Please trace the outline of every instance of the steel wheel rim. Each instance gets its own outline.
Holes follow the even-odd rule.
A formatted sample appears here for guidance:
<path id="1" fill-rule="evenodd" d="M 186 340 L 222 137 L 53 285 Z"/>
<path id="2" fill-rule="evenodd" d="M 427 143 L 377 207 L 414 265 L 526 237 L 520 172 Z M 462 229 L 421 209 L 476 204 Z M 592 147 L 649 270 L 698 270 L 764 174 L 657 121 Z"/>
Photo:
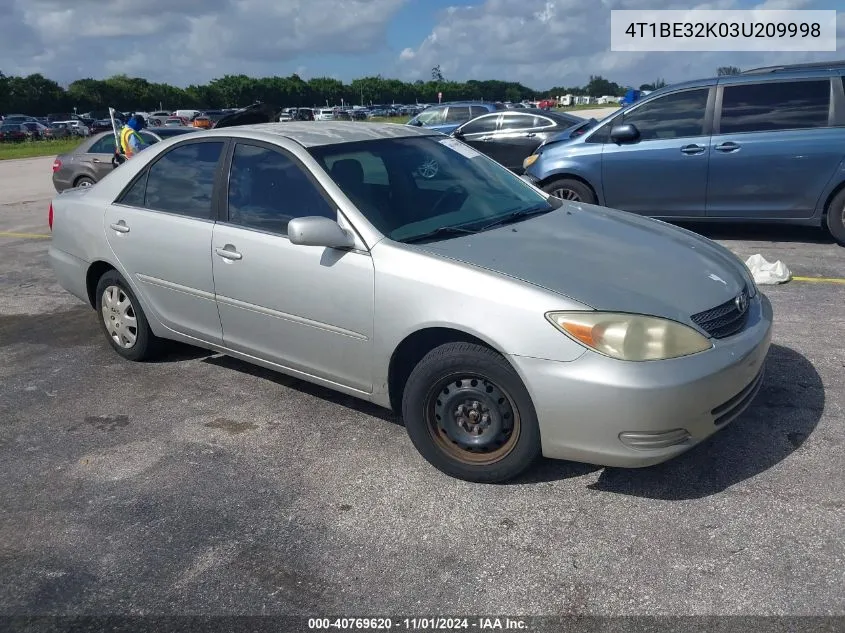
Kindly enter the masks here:
<path id="1" fill-rule="evenodd" d="M 78 186 L 81 187 L 89 187 L 93 185 L 92 181 L 86 180 L 81 180 Z"/>
<path id="2" fill-rule="evenodd" d="M 521 418 L 512 398 L 506 391 L 484 376 L 467 372 L 453 373 L 440 380 L 429 390 L 425 404 L 425 417 L 428 430 L 437 448 L 450 457 L 466 465 L 489 465 L 499 462 L 512 452 L 518 441 L 521 430 Z"/>
<path id="3" fill-rule="evenodd" d="M 137 341 L 137 316 L 131 301 L 123 289 L 115 285 L 109 285 L 102 294 L 102 315 L 107 333 L 114 343 L 124 349 L 131 349 Z"/>
<path id="4" fill-rule="evenodd" d="M 564 200 L 573 201 L 581 201 L 581 198 L 579 194 L 573 190 L 566 188 L 557 188 L 552 193 L 553 196 Z"/>

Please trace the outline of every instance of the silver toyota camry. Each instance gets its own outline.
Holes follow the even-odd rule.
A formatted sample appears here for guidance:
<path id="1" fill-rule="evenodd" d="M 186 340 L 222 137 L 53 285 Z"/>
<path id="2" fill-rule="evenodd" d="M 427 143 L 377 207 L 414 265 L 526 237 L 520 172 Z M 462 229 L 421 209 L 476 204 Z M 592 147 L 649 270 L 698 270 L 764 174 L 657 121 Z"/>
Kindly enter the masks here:
<path id="1" fill-rule="evenodd" d="M 107 342 L 125 359 L 140 361 L 160 353 L 167 338 L 222 352 L 401 412 L 411 442 L 430 463 L 447 474 L 474 482 L 511 480 L 541 456 L 621 467 L 644 467 L 675 457 L 731 423 L 753 400 L 760 387 L 771 335 L 772 310 L 741 260 L 716 243 L 674 226 L 628 213 L 554 199 L 465 144 L 428 130 L 408 126 L 334 122 L 294 122 L 222 128 L 165 140 L 139 154 L 91 187 L 69 190 L 52 200 L 50 261 L 61 286 L 94 308 Z"/>

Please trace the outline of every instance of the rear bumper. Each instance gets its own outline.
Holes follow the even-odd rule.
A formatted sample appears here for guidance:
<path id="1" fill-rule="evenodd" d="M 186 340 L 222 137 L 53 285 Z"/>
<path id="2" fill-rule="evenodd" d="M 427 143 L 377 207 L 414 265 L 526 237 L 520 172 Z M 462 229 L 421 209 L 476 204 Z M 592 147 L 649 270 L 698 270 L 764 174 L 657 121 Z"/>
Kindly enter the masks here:
<path id="1" fill-rule="evenodd" d="M 60 286 L 89 305 L 90 301 L 87 292 L 86 277 L 89 264 L 83 260 L 56 248 L 52 244 L 48 251 L 48 260 Z"/>
<path id="2" fill-rule="evenodd" d="M 757 394 L 764 380 L 764 364 L 771 342 L 772 308 L 766 296 L 758 295 L 751 303 L 747 328 L 737 335 L 718 341 L 710 351 L 678 359 L 640 363 L 617 361 L 589 351 L 571 363 L 512 356 L 511 361 L 521 375 L 532 397 L 539 420 L 543 454 L 548 457 L 616 467 L 644 467 L 668 460 L 686 451 L 726 426 L 744 411 Z"/>

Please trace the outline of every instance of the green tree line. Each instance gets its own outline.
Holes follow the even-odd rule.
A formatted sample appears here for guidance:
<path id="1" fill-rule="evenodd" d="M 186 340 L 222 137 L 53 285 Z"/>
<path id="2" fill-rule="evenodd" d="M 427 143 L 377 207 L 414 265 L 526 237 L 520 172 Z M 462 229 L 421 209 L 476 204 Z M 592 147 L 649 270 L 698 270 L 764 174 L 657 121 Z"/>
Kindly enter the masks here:
<path id="1" fill-rule="evenodd" d="M 203 85 L 193 85 L 183 88 L 149 81 L 143 78 L 118 75 L 102 80 L 88 78 L 77 80 L 64 87 L 40 74 L 25 76 L 7 76 L 0 72 L 0 114 L 18 113 L 40 116 L 56 112 L 83 112 L 111 107 L 124 111 L 184 108 L 207 109 L 244 106 L 259 101 L 281 107 L 338 105 L 344 103 L 355 105 L 436 103 L 441 92 L 445 101 L 468 100 L 517 101 L 569 94 L 599 96 L 607 95 L 622 96 L 627 88 L 598 76 L 592 76 L 584 87 L 557 87 L 544 91 L 537 91 L 517 82 L 490 80 L 448 81 L 435 66 L 431 80 L 410 82 L 376 76 L 359 78 L 346 83 L 335 79 L 322 77 L 305 80 L 298 76 L 253 78 L 245 75 L 227 75 Z"/>

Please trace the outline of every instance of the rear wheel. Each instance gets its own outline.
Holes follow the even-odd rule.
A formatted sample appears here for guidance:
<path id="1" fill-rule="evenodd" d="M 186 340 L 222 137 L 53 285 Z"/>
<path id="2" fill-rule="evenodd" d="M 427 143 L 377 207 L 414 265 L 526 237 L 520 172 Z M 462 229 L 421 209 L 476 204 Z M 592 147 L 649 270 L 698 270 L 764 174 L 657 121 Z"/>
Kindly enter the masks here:
<path id="1" fill-rule="evenodd" d="M 443 472 L 457 478 L 482 483 L 496 483 L 514 478 L 531 466 L 540 455 L 539 427 L 531 398 L 518 375 L 503 357 L 488 348 L 471 343 L 449 343 L 438 347 L 427 354 L 412 371 L 405 386 L 402 409 L 406 429 L 414 445 L 427 461 Z"/>
<path id="2" fill-rule="evenodd" d="M 94 185 L 95 181 L 89 177 L 83 176 L 77 179 L 74 184 L 75 187 L 89 187 Z"/>
<path id="3" fill-rule="evenodd" d="M 834 239 L 840 246 L 845 246 L 845 188 L 834 197 L 827 210 L 827 228 Z"/>
<path id="4" fill-rule="evenodd" d="M 136 361 L 143 361 L 154 357 L 160 350 L 161 340 L 153 334 L 143 311 L 137 299 L 120 274 L 113 270 L 103 274 L 98 283 L 96 293 L 96 308 L 100 318 L 100 324 L 112 348 L 125 359 Z"/>
<path id="5" fill-rule="evenodd" d="M 596 197 L 592 190 L 584 183 L 578 180 L 570 178 L 563 178 L 552 181 L 543 187 L 544 191 L 552 195 L 561 199 L 576 202 L 582 202 L 588 204 L 596 204 Z"/>

